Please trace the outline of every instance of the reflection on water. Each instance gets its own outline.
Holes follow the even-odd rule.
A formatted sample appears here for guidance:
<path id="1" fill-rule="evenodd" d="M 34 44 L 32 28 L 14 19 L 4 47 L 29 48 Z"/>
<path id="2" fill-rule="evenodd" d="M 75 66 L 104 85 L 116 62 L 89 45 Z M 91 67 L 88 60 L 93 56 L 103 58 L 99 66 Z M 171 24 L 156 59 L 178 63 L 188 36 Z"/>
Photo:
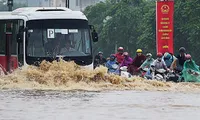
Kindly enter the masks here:
<path id="1" fill-rule="evenodd" d="M 0 120 L 64 120 L 68 119 L 73 120 L 131 120 L 156 120 L 160 119 L 165 120 L 183 120 L 196 119 L 200 118 L 200 99 L 199 95 L 194 93 L 190 93 L 184 94 L 185 93 L 161 92 L 147 92 L 125 91 L 110 91 L 98 92 L 76 91 L 50 91 L 26 90 L 22 91 L 16 90 L 17 91 L 9 90 L 0 91 Z"/>

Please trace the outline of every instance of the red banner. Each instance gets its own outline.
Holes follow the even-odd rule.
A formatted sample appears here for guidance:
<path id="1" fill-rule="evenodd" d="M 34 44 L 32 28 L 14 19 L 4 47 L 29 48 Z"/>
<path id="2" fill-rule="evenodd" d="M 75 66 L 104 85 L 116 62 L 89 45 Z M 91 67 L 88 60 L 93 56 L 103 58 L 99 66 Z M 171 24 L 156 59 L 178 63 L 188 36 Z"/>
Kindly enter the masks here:
<path id="1" fill-rule="evenodd" d="M 157 1 L 156 4 L 156 36 L 157 42 L 156 40 L 157 46 L 157 52 L 165 53 L 166 52 L 174 53 L 174 49 L 173 34 L 174 31 L 173 26 L 174 8 L 174 1 L 170 0 L 172 1 Z"/>

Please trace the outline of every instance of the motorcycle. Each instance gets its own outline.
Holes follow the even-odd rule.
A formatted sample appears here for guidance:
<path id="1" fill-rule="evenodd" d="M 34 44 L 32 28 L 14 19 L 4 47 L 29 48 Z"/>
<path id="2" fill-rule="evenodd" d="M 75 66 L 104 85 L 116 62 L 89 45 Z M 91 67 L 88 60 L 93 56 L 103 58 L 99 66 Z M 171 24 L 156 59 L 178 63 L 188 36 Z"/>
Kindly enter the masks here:
<path id="1" fill-rule="evenodd" d="M 183 72 L 184 75 L 183 76 L 184 82 L 200 82 L 200 72 L 198 71 L 193 70 L 191 69 L 187 69 L 186 72 Z"/>
<path id="2" fill-rule="evenodd" d="M 107 64 L 105 63 L 100 63 L 99 59 L 98 61 L 97 59 L 96 62 L 94 65 L 94 69 L 101 66 L 105 66 Z"/>
<path id="3" fill-rule="evenodd" d="M 152 79 L 153 79 L 165 82 L 167 81 L 167 71 L 164 69 L 157 69 L 153 68 L 152 71 Z"/>
<path id="4" fill-rule="evenodd" d="M 141 68 L 140 71 L 140 77 L 145 78 L 147 77 L 145 77 L 146 75 L 146 74 L 149 70 L 149 68 Z"/>
<path id="5" fill-rule="evenodd" d="M 123 77 L 127 78 L 131 78 L 132 76 L 128 71 L 127 73 L 128 69 L 127 66 L 124 66 L 120 68 L 120 76 Z"/>
<path id="6" fill-rule="evenodd" d="M 119 66 L 120 65 L 114 64 L 111 66 L 111 69 L 108 69 L 108 73 L 117 74 L 115 75 L 120 75 Z"/>
<path id="7" fill-rule="evenodd" d="M 108 72 L 109 73 L 121 76 L 121 77 L 130 78 L 133 76 L 128 72 L 126 71 L 128 71 L 127 66 L 124 66 L 119 68 L 119 65 L 115 64 L 113 64 L 112 67 L 112 69 L 109 69 Z"/>
<path id="8" fill-rule="evenodd" d="M 176 82 L 181 82 L 184 80 L 182 79 L 181 78 L 182 73 L 179 71 L 175 71 L 171 70 L 171 71 L 168 72 L 170 73 L 167 73 L 166 81 L 169 82 L 170 81 L 175 82 L 178 83 Z"/>
<path id="9" fill-rule="evenodd" d="M 188 72 L 187 73 L 194 76 L 199 76 L 200 74 L 200 73 L 190 69 L 186 71 Z"/>

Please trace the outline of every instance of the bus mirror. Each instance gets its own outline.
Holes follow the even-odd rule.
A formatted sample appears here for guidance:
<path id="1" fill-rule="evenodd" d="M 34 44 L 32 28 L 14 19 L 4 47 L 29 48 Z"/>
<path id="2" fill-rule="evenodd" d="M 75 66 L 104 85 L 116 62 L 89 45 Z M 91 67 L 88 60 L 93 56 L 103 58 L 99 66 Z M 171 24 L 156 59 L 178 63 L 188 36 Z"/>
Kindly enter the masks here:
<path id="1" fill-rule="evenodd" d="M 89 25 L 90 30 L 91 30 L 95 27 L 93 25 Z"/>
<path id="2" fill-rule="evenodd" d="M 94 30 L 93 29 L 92 36 L 93 42 L 98 42 L 98 33 Z"/>
<path id="3" fill-rule="evenodd" d="M 93 42 L 97 42 L 98 40 L 98 35 L 96 31 L 95 30 L 93 25 L 89 25 L 89 27 L 92 32 L 92 36 Z"/>

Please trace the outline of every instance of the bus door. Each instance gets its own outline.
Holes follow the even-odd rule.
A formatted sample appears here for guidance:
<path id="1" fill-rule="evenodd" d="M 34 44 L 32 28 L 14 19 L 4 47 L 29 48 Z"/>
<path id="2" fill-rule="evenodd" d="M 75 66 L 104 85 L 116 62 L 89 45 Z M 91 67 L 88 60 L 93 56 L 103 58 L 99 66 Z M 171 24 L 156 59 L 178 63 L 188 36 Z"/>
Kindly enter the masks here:
<path id="1" fill-rule="evenodd" d="M 21 62 L 21 58 L 19 59 L 18 58 L 19 48 L 17 47 L 21 46 L 17 44 L 19 44 L 18 39 L 19 30 L 20 26 L 20 21 L 22 20 L 0 20 L 0 62 L 1 68 L 2 66 L 4 70 L 10 72 L 15 69 L 18 68 L 18 61 L 20 60 Z"/>

